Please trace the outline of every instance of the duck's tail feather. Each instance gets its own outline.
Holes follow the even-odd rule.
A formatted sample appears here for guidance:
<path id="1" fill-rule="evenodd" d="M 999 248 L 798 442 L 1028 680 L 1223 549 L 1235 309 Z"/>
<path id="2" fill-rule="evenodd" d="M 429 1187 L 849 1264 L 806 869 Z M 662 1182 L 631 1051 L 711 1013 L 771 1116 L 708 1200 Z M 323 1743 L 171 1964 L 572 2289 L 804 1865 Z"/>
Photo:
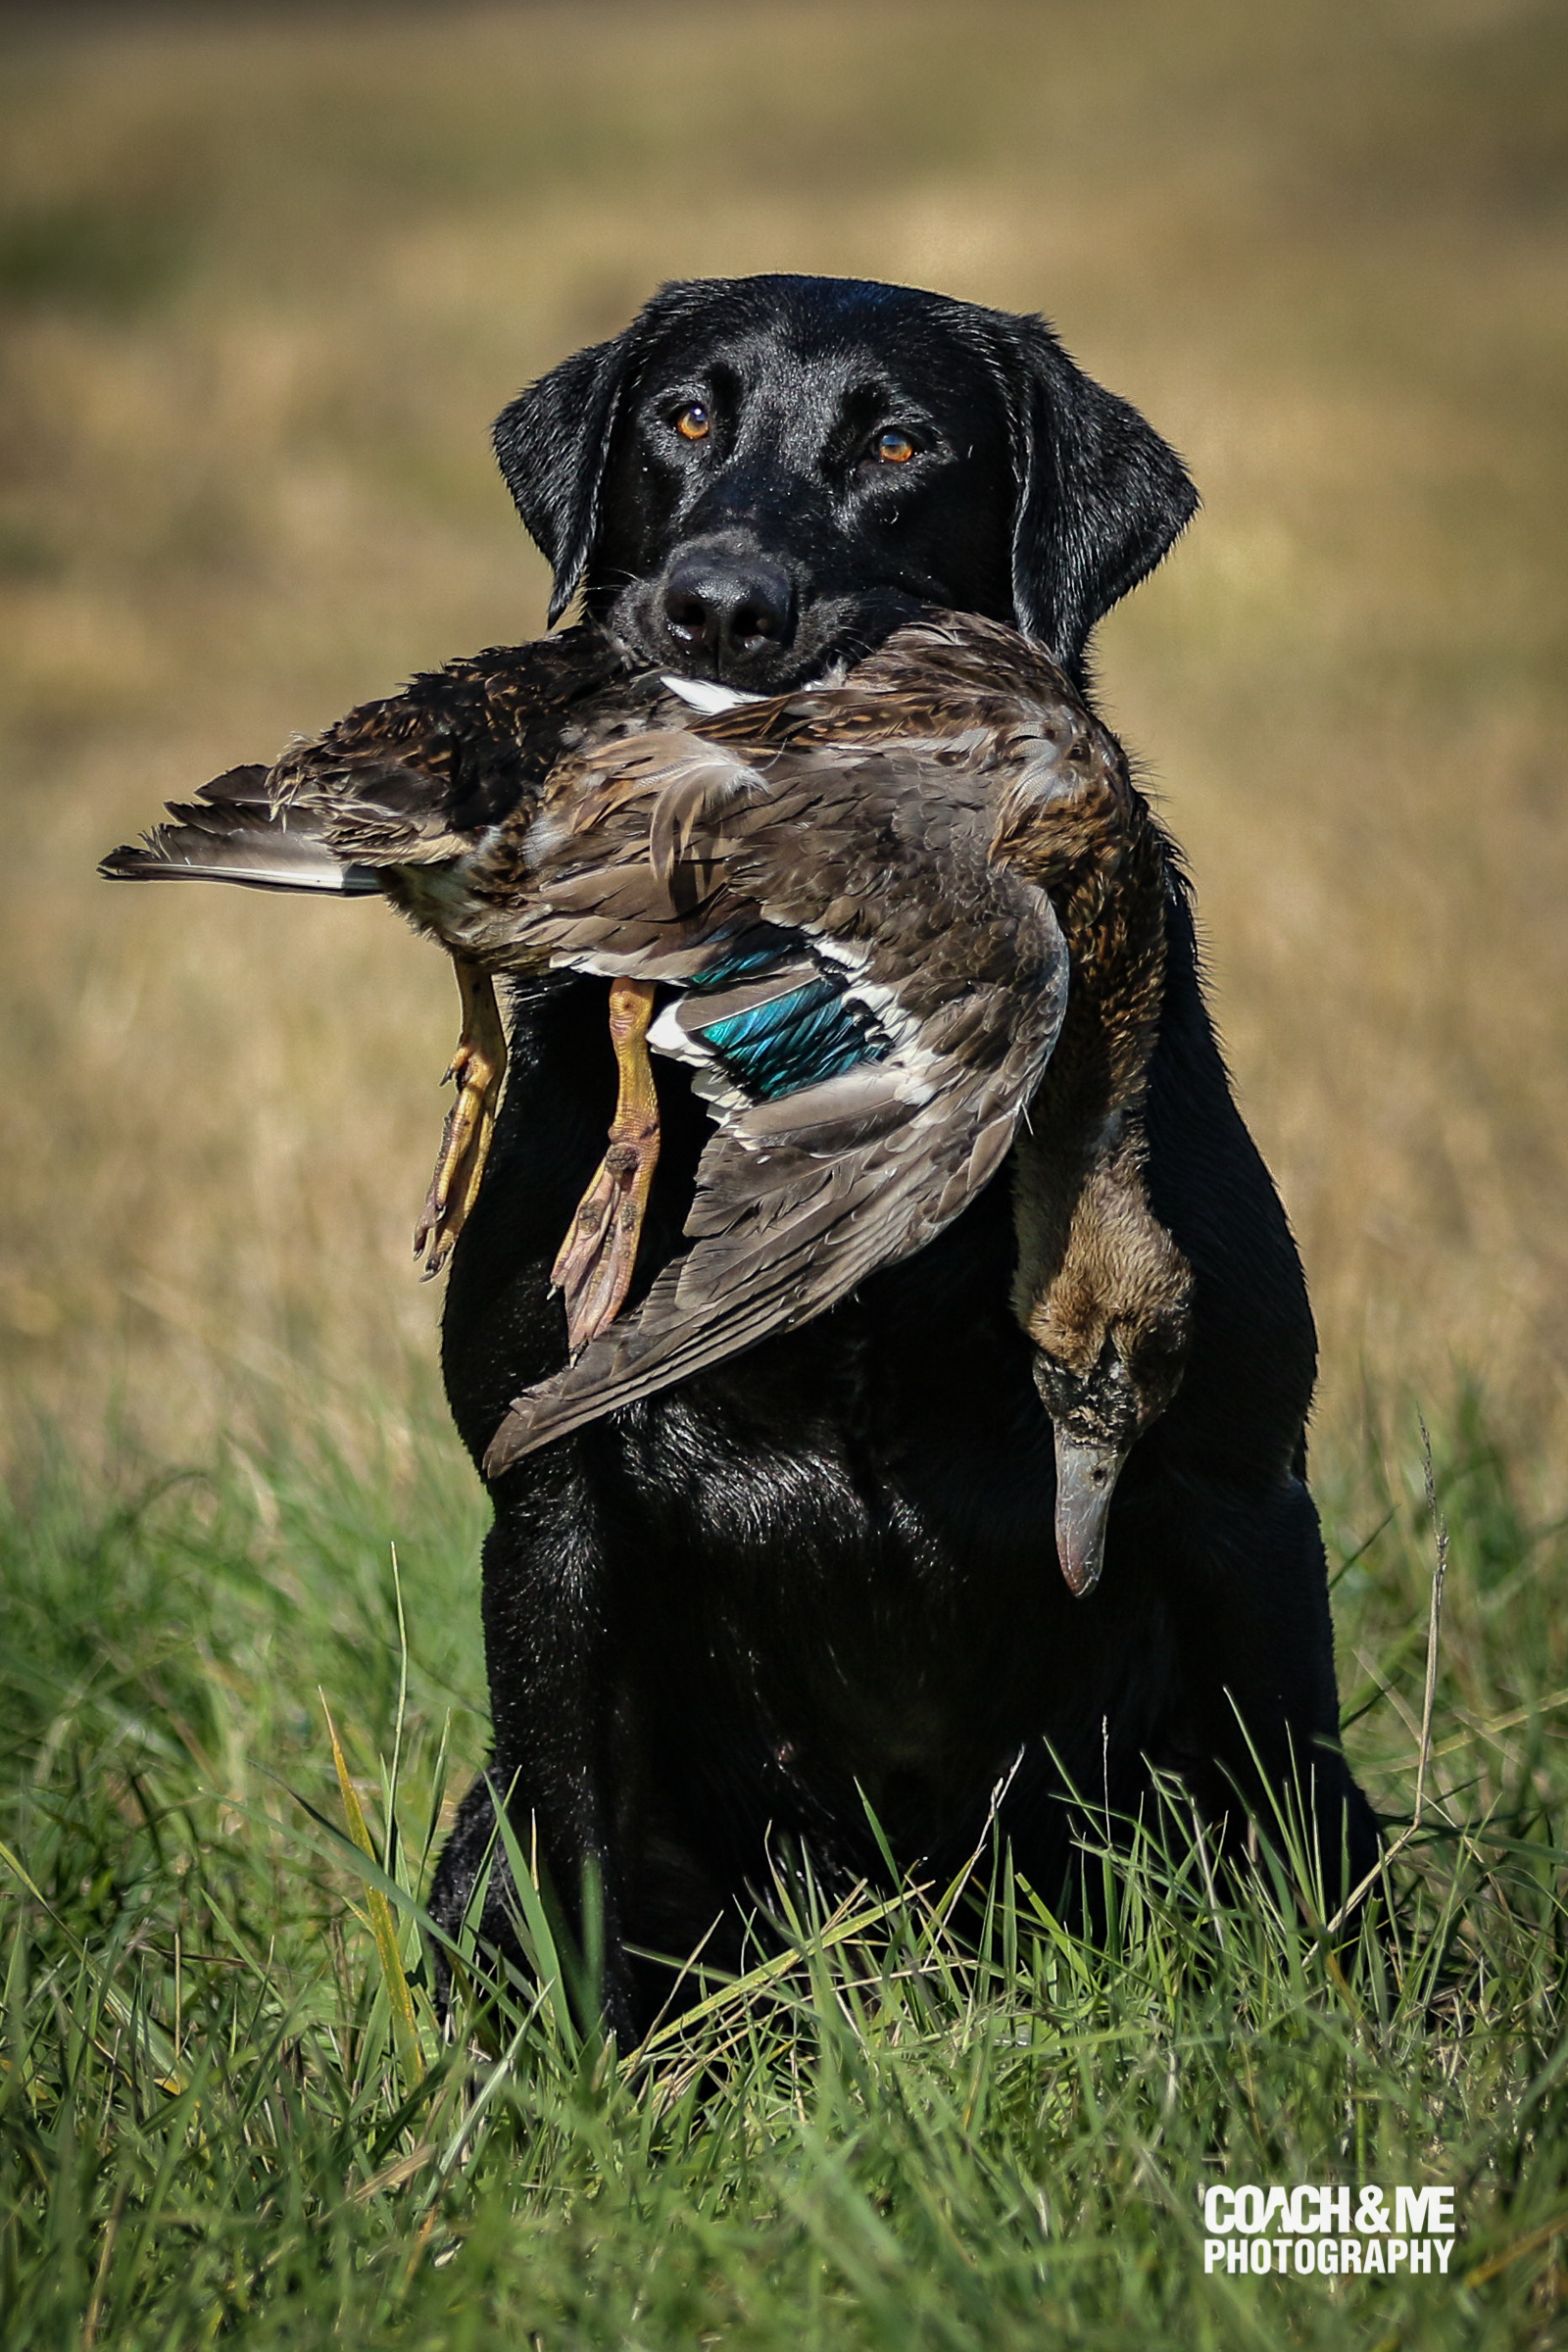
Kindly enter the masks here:
<path id="1" fill-rule="evenodd" d="M 344 860 L 324 842 L 314 810 L 266 798 L 267 767 L 237 767 L 203 788 L 197 803 L 168 805 L 169 822 L 152 828 L 138 845 L 124 845 L 102 859 L 99 870 L 105 878 L 142 880 L 175 878 L 221 881 L 254 888 L 349 896 L 376 894 L 382 886 L 375 867 Z"/>

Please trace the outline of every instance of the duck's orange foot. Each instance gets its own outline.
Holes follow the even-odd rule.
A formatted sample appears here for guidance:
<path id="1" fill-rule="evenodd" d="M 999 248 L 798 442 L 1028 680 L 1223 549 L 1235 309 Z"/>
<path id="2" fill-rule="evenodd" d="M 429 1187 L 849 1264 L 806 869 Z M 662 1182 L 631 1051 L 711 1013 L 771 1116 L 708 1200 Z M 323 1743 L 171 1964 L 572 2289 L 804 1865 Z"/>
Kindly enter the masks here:
<path id="1" fill-rule="evenodd" d="M 415 1255 L 423 1257 L 426 1280 L 440 1272 L 473 1205 L 490 1150 L 508 1056 L 507 1042 L 490 977 L 482 968 L 464 958 L 454 958 L 464 1012 L 462 1035 L 443 1082 L 456 1081 L 458 1094 L 446 1119 L 438 1160 L 415 1235 Z"/>
<path id="2" fill-rule="evenodd" d="M 562 1291 L 566 1311 L 568 1345 L 573 1355 L 607 1328 L 619 1312 L 629 1290 L 660 1147 L 659 1104 L 645 1038 L 654 1011 L 655 990 L 651 983 L 616 978 L 611 989 L 611 1033 L 619 1070 L 619 1093 L 607 1152 L 578 1206 L 552 1271 L 552 1283 Z"/>

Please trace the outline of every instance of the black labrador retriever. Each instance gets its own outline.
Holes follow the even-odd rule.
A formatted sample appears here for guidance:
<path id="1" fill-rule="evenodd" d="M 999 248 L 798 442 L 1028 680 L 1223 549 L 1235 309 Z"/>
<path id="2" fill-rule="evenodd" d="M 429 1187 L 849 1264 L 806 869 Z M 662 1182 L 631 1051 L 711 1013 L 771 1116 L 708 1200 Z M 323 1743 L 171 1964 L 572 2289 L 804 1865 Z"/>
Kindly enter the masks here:
<path id="1" fill-rule="evenodd" d="M 1229 1837 L 1303 1792 L 1330 1900 L 1376 1860 L 1375 1822 L 1342 1760 L 1324 1553 L 1302 1468 L 1316 1345 L 1299 1263 L 1274 1187 L 1237 1111 L 1202 998 L 1187 898 L 1173 876 L 1170 968 L 1149 1105 L 1152 1204 L 1196 1270 L 1195 1340 L 1177 1400 L 1129 1460 L 1114 1497 L 1102 1584 L 1079 1602 L 1054 1567 L 1053 1445 L 1008 1298 L 1014 1244 L 1005 1177 L 932 1245 L 813 1323 L 526 1458 L 497 1481 L 482 1597 L 495 1744 L 439 1863 L 432 1911 L 454 1930 L 490 1856 L 483 1933 L 504 1955 L 520 1958 L 494 1807 L 503 1800 L 569 1913 L 589 1873 L 603 1891 L 608 2020 L 626 2038 L 669 1985 L 626 1947 L 684 1954 L 720 1919 L 710 1956 L 735 1958 L 741 1910 L 780 1850 L 802 1845 L 830 1885 L 879 1870 L 868 1804 L 898 1861 L 942 1875 L 973 1849 L 996 1788 L 1018 1868 L 1054 1900 L 1073 1881 L 1073 1789 L 1124 1818 L 1148 1798 L 1151 1767 L 1175 1771 Z M 642 662 L 756 691 L 781 690 L 873 645 L 920 605 L 967 609 L 1020 625 L 1080 682 L 1093 624 L 1165 554 L 1197 504 L 1180 460 L 1135 411 L 1083 376 L 1043 322 L 886 284 L 776 275 L 667 286 L 619 337 L 570 358 L 504 412 L 496 448 L 523 520 L 555 567 L 554 620 L 575 597 Z M 444 1370 L 456 1420 L 477 1459 L 514 1396 L 564 1360 L 564 1316 L 547 1284 L 556 1248 L 602 1149 L 614 1092 L 601 987 L 566 977 L 519 991 L 507 1102 L 480 1201 L 457 1248 L 445 1318 Z M 651 1272 L 678 1238 L 706 1125 L 679 1070 L 661 1068 L 665 1145 L 643 1250 Z"/>

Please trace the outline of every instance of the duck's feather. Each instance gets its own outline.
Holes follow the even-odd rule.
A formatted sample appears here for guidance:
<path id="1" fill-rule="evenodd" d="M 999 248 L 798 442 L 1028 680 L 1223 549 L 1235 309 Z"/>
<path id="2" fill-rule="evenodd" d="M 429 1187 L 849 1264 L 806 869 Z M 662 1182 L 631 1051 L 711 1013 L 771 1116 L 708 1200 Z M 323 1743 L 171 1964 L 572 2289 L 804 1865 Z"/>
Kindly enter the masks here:
<path id="1" fill-rule="evenodd" d="M 436 865 L 462 858 L 489 831 L 526 811 L 564 752 L 594 735 L 640 727 L 646 707 L 668 700 L 657 679 L 634 675 L 622 650 L 603 631 L 583 626 L 525 646 L 492 649 L 415 678 L 401 694 L 362 705 L 318 737 L 293 744 L 271 767 L 235 768 L 202 789 L 201 806 L 172 805 L 169 823 L 104 858 L 99 870 L 110 879 L 199 878 L 279 889 L 363 895 L 386 884 L 362 873 L 345 887 L 340 868 Z"/>
<path id="2" fill-rule="evenodd" d="M 710 771 L 700 798 L 688 798 L 673 862 L 650 857 L 662 789 L 691 793 L 692 752 L 669 736 L 648 754 L 634 790 L 621 764 L 613 809 L 553 840 L 533 878 L 557 962 L 666 980 L 676 988 L 648 1034 L 654 1051 L 685 1060 L 717 1124 L 702 1155 L 682 1254 L 658 1275 L 646 1298 L 561 1373 L 517 1398 L 486 1456 L 491 1477 L 534 1447 L 824 1311 L 875 1269 L 918 1250 L 962 1209 L 1000 1166 L 1060 1028 L 1067 993 L 1067 947 L 1047 897 L 989 858 L 995 788 L 935 760 L 929 740 L 906 735 L 882 744 L 814 740 Z M 621 826 L 641 852 L 619 858 L 609 843 Z"/>
<path id="3" fill-rule="evenodd" d="M 280 809 L 265 797 L 269 770 L 253 766 L 232 770 L 205 788 L 198 803 L 169 805 L 170 822 L 151 829 L 140 845 L 122 848 L 103 860 L 99 871 L 111 879 L 186 879 L 220 880 L 255 888 L 350 896 L 374 894 L 383 887 L 377 873 L 340 858 L 326 842 L 318 814 L 309 809 Z"/>
<path id="4" fill-rule="evenodd" d="M 787 1098 L 764 1146 L 745 1118 L 722 1122 L 703 1152 L 694 1203 L 686 1223 L 690 1249 L 658 1276 L 646 1299 L 555 1378 L 526 1393 L 507 1415 L 485 1458 L 486 1476 L 497 1476 L 523 1453 L 823 1312 L 873 1271 L 914 1252 L 952 1221 L 997 1170 L 1012 1140 L 1020 1111 L 1050 1051 L 1065 998 L 1065 947 L 1040 996 L 1040 1018 L 1030 1052 L 989 1075 L 953 1062 L 914 1094 L 899 1091 L 897 1071 L 879 1072 L 869 1089 L 858 1071 Z"/>

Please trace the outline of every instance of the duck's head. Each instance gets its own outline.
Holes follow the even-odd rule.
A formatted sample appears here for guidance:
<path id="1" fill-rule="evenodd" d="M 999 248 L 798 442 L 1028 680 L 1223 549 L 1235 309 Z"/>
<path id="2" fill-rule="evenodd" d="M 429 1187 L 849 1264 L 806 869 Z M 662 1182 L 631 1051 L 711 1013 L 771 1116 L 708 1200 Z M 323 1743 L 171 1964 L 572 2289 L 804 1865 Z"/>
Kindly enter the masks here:
<path id="1" fill-rule="evenodd" d="M 1170 1404 L 1185 1367 L 1191 1325 L 1192 1274 L 1183 1253 L 1143 1204 L 1123 1200 L 1108 1219 L 1077 1218 L 1065 1259 L 1027 1316 L 1037 1387 L 1054 1426 L 1056 1479 L 1055 1537 L 1060 1567 L 1072 1592 L 1081 1597 L 1093 1590 L 1102 1570 L 1108 1510 L 1118 1476 L 1133 1446 Z"/>

